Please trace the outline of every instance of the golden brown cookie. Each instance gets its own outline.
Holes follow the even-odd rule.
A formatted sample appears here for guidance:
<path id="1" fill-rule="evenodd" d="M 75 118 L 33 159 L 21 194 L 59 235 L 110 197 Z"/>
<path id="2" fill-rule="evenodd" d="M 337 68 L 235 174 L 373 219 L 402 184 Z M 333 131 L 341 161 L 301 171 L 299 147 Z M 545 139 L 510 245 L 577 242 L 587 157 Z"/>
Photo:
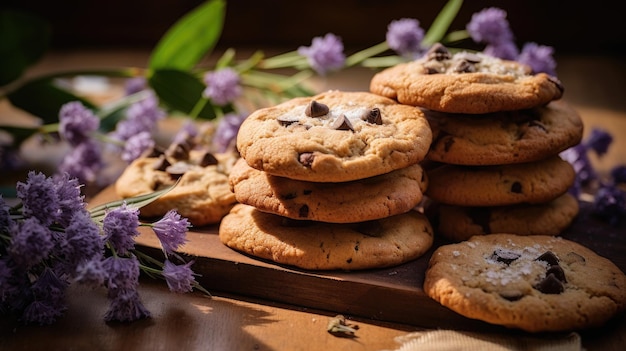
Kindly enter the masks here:
<path id="1" fill-rule="evenodd" d="M 229 177 L 229 182 L 238 202 L 253 206 L 262 211 L 300 220 L 310 220 L 337 223 L 361 222 L 391 216 L 409 211 L 420 203 L 427 185 L 427 178 L 419 163 L 378 176 L 348 182 L 334 183 L 308 182 L 273 176 L 248 166 L 244 159 L 240 159 L 233 168 Z"/>
<path id="2" fill-rule="evenodd" d="M 217 223 L 237 203 L 228 183 L 228 175 L 233 164 L 238 159 L 237 155 L 231 153 L 208 156 L 205 152 L 191 151 L 190 157 L 170 163 L 163 156 L 157 157 L 143 157 L 135 160 L 126 168 L 115 184 L 115 189 L 118 196 L 122 198 L 127 198 L 150 193 L 171 186 L 178 180 L 178 184 L 171 190 L 140 209 L 141 215 L 146 217 L 161 216 L 171 209 L 176 209 L 181 216 L 185 217 L 195 226 Z M 212 161 L 207 165 L 202 163 L 203 157 L 209 157 Z"/>
<path id="3" fill-rule="evenodd" d="M 542 203 L 550 201 L 563 194 L 574 184 L 575 172 L 571 164 L 556 155 L 539 161 L 510 165 L 476 166 L 443 165 L 427 171 L 429 182 L 426 194 L 432 200 L 443 204 L 465 206 L 500 206 L 527 203 Z"/>
<path id="4" fill-rule="evenodd" d="M 370 83 L 370 92 L 394 99 L 401 103 L 443 112 L 477 114 L 525 109 L 543 105 L 562 97 L 563 87 L 557 79 L 544 73 L 532 74 L 529 67 L 516 62 L 503 60 L 480 53 L 460 52 L 452 54 L 444 46 L 436 45 L 423 58 L 407 63 L 402 63 L 375 74 Z"/>
<path id="5" fill-rule="evenodd" d="M 424 111 L 430 123 L 433 133 L 433 142 L 427 156 L 429 160 L 450 164 L 469 165 L 492 165 L 518 163 L 536 161 L 558 153 L 579 143 L 583 134 L 583 123 L 578 113 L 564 100 L 556 100 L 545 106 L 529 109 L 494 113 L 481 115 L 451 114 L 428 110 Z"/>
<path id="6" fill-rule="evenodd" d="M 296 98 L 276 106 L 257 110 L 244 121 L 239 130 L 237 138 L 237 149 L 250 166 L 276 176 L 314 182 L 342 182 L 371 177 L 415 164 L 424 158 L 432 140 L 431 130 L 422 112 L 414 107 L 399 104 L 390 99 L 366 92 L 352 92 L 330 91 L 311 97 Z"/>
<path id="7" fill-rule="evenodd" d="M 469 239 L 471 236 L 498 233 L 508 233 L 520 235 L 560 235 L 572 222 L 579 213 L 579 205 L 577 199 L 568 192 L 551 201 L 537 204 L 523 204 L 506 206 L 476 207 L 457 206 L 440 204 L 434 205 L 433 212 L 427 212 L 435 229 L 436 233 L 452 241 L 457 242 Z"/>
<path id="8" fill-rule="evenodd" d="M 466 317 L 485 321 L 490 323 L 532 332 L 577 330 L 601 326 L 626 308 L 626 276 L 614 263 L 579 244 L 559 237 L 545 236 L 521 236 L 509 234 L 476 235 L 465 242 L 441 246 L 432 255 L 425 275 L 424 290 L 426 294 L 446 307 Z"/>
<path id="9" fill-rule="evenodd" d="M 428 220 L 422 213 L 414 211 L 378 220 L 347 224 L 329 223 L 310 221 L 297 221 L 260 211 L 249 205 L 237 204 L 222 221 L 219 228 L 219 237 L 224 244 L 233 249 L 260 258 L 309 270 L 354 270 L 380 268 L 397 265 L 420 257 L 432 246 L 433 240 L 432 229 Z"/>

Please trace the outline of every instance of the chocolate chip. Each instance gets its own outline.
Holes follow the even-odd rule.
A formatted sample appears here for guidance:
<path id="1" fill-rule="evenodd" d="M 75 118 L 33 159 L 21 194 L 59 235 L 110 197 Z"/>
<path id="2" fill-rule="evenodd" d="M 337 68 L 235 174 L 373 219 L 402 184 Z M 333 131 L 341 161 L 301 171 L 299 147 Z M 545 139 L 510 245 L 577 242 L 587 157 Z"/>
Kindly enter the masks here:
<path id="1" fill-rule="evenodd" d="M 516 181 L 512 183 L 510 191 L 513 193 L 521 194 L 522 192 L 522 184 L 519 182 Z"/>
<path id="2" fill-rule="evenodd" d="M 164 155 L 160 155 L 158 159 L 153 165 L 153 169 L 161 171 L 165 171 L 171 164 Z"/>
<path id="3" fill-rule="evenodd" d="M 503 298 L 509 301 L 517 301 L 521 299 L 524 295 L 521 291 L 517 290 L 509 289 L 511 290 L 505 290 L 500 292 L 499 295 Z"/>
<path id="4" fill-rule="evenodd" d="M 548 275 L 552 274 L 560 281 L 564 283 L 568 282 L 567 281 L 565 275 L 565 273 L 562 267 L 558 265 L 553 265 L 548 268 L 548 269 L 546 273 Z"/>
<path id="5" fill-rule="evenodd" d="M 299 210 L 298 215 L 301 218 L 308 218 L 309 213 L 309 209 L 308 205 L 304 204 L 306 205 L 301 206 Z"/>
<path id="6" fill-rule="evenodd" d="M 280 125 L 285 127 L 298 122 L 299 119 L 297 118 L 286 116 L 281 116 L 277 118 L 277 120 Z"/>
<path id="7" fill-rule="evenodd" d="M 559 260 L 557 256 L 552 252 L 551 251 L 547 251 L 534 260 L 547 262 L 549 266 L 557 265 L 559 264 Z"/>
<path id="8" fill-rule="evenodd" d="M 440 43 L 435 43 L 429 50 L 426 55 L 427 59 L 430 60 L 442 61 L 443 60 L 449 59 L 452 57 L 449 51 L 445 46 Z"/>
<path id="9" fill-rule="evenodd" d="M 176 143 L 178 144 L 174 144 L 170 145 L 170 146 L 166 152 L 167 155 L 177 160 L 187 160 L 189 157 L 189 147 L 187 144 L 183 143 Z"/>
<path id="10" fill-rule="evenodd" d="M 459 61 L 453 69 L 454 72 L 459 73 L 471 73 L 476 72 L 476 68 L 474 64 L 468 61 L 464 60 L 460 61 Z"/>
<path id="11" fill-rule="evenodd" d="M 306 190 L 303 190 L 303 195 L 310 195 L 313 191 L 308 189 L 304 189 Z"/>
<path id="12" fill-rule="evenodd" d="M 326 104 L 319 103 L 314 100 L 312 100 L 306 108 L 305 113 L 307 116 L 312 117 L 319 117 L 328 114 L 329 110 L 329 108 Z"/>
<path id="13" fill-rule="evenodd" d="M 315 157 L 313 153 L 309 152 L 306 152 L 299 155 L 299 162 L 305 166 L 309 167 L 311 166 L 313 162 Z"/>
<path id="14" fill-rule="evenodd" d="M 491 257 L 491 259 L 504 263 L 507 265 L 509 265 L 514 261 L 520 258 L 520 254 L 508 250 L 500 249 L 495 249 Z"/>
<path id="15" fill-rule="evenodd" d="M 363 119 L 369 123 L 378 125 L 382 125 L 382 118 L 381 113 L 379 108 L 373 108 L 365 113 L 363 117 Z"/>
<path id="16" fill-rule="evenodd" d="M 564 291 L 564 287 L 562 282 L 553 274 L 548 274 L 547 276 L 534 286 L 535 289 L 545 294 L 559 294 Z"/>
<path id="17" fill-rule="evenodd" d="M 332 129 L 339 130 L 349 130 L 354 131 L 352 124 L 349 119 L 344 115 L 346 114 L 342 114 L 338 117 L 337 117 L 331 126 Z"/>
<path id="18" fill-rule="evenodd" d="M 213 154 L 209 152 L 205 152 L 200 160 L 199 165 L 202 167 L 206 167 L 212 165 L 216 165 L 218 164 L 218 160 L 217 159 Z"/>
<path id="19" fill-rule="evenodd" d="M 149 153 L 146 154 L 146 157 L 155 158 L 153 157 L 158 157 L 164 154 L 165 152 L 165 151 L 162 147 L 158 146 L 154 146 L 154 147 L 150 149 Z"/>

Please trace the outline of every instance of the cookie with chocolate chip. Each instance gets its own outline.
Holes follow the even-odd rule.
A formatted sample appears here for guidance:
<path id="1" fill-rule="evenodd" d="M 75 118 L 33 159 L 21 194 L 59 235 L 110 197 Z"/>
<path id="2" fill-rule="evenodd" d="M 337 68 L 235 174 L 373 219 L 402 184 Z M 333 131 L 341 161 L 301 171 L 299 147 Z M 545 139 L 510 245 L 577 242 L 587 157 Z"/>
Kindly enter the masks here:
<path id="1" fill-rule="evenodd" d="M 420 59 L 388 68 L 374 75 L 370 83 L 370 92 L 397 100 L 401 103 L 449 113 L 483 114 L 493 112 L 518 110 L 536 107 L 561 98 L 565 89 L 557 78 L 543 73 L 533 74 L 528 66 L 512 61 L 504 60 L 483 54 L 463 51 L 453 54 L 441 45 L 434 45 L 429 52 Z"/>
<path id="2" fill-rule="evenodd" d="M 477 235 L 464 242 L 440 246 L 432 255 L 426 271 L 423 287 L 426 294 L 446 307 L 466 317 L 531 332 L 570 331 L 601 326 L 626 308 L 626 276 L 614 263 L 577 243 L 560 237 L 544 236 L 522 236 L 510 234 Z"/>
<path id="3" fill-rule="evenodd" d="M 435 228 L 436 233 L 452 241 L 457 242 L 468 239 L 474 235 L 481 235 L 497 233 L 508 233 L 520 235 L 560 235 L 573 221 L 579 213 L 579 205 L 577 199 L 568 193 L 566 193 L 547 203 L 531 204 L 523 204 L 504 206 L 496 206 L 474 207 L 437 204 L 427 210 L 428 215 Z"/>
<path id="4" fill-rule="evenodd" d="M 426 195 L 434 201 L 450 205 L 469 206 L 500 206 L 527 203 L 542 203 L 550 201 L 565 193 L 574 184 L 575 176 L 575 171 L 570 163 L 562 159 L 557 154 L 545 159 L 533 162 L 505 165 L 479 166 L 464 166 L 444 164 L 426 171 L 429 181 Z"/>
<path id="5" fill-rule="evenodd" d="M 274 176 L 248 166 L 244 159 L 239 159 L 229 175 L 229 182 L 238 202 L 253 206 L 262 211 L 276 214 L 298 220 L 311 220 L 336 223 L 362 222 L 407 212 L 419 204 L 427 185 L 427 178 L 421 166 L 416 164 L 378 176 L 353 181 L 337 183 L 321 182 L 309 182 Z"/>
<path id="6" fill-rule="evenodd" d="M 249 205 L 237 204 L 222 221 L 219 228 L 219 237 L 222 243 L 235 250 L 280 264 L 311 270 L 355 270 L 379 268 L 397 265 L 413 260 L 421 256 L 432 246 L 433 240 L 432 228 L 427 218 L 421 212 L 413 211 L 377 220 L 355 223 L 328 223 L 313 221 L 300 221 L 260 211 Z"/>
<path id="7" fill-rule="evenodd" d="M 329 91 L 312 97 L 296 98 L 278 105 L 254 111 L 242 124 L 237 135 L 237 146 L 242 158 L 252 167 L 276 176 L 312 182 L 345 182 L 379 175 L 414 164 L 424 159 L 432 140 L 432 134 L 426 118 L 420 110 L 410 106 L 402 105 L 390 99 L 366 92 Z"/>
<path id="8" fill-rule="evenodd" d="M 490 165 L 520 163 L 534 161 L 556 154 L 579 143 L 583 134 L 583 124 L 579 115 L 569 104 L 561 99 L 536 108 L 479 115 L 455 114 L 444 113 L 428 110 L 424 110 L 433 132 L 433 141 L 427 158 L 433 161 L 451 164 L 468 165 Z"/>
<path id="9" fill-rule="evenodd" d="M 115 191 L 120 198 L 127 198 L 146 194 L 166 188 L 178 182 L 174 188 L 140 209 L 141 215 L 147 217 L 162 216 L 171 209 L 176 209 L 181 216 L 185 217 L 195 226 L 199 226 L 217 223 L 235 205 L 236 201 L 228 183 L 228 176 L 233 165 L 239 156 L 234 153 L 213 154 L 198 150 L 185 150 L 173 145 L 169 150 L 179 150 L 175 153 L 163 153 L 157 156 L 138 158 L 129 165 L 115 183 Z"/>

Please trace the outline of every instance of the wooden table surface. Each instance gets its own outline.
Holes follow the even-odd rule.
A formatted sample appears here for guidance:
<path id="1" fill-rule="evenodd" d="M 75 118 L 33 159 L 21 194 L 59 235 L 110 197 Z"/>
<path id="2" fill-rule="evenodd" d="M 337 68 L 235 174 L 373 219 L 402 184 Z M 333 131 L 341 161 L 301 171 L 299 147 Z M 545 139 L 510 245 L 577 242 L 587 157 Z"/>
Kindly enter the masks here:
<path id="1" fill-rule="evenodd" d="M 326 330 L 328 320 L 336 315 L 336 310 L 311 309 L 211 290 L 213 297 L 209 298 L 200 293 L 171 294 L 163 282 L 142 277 L 140 291 L 143 302 L 152 313 L 152 318 L 129 324 L 106 324 L 102 318 L 108 306 L 105 290 L 91 290 L 78 286 L 72 286 L 68 294 L 69 310 L 58 323 L 48 327 L 25 326 L 7 321 L 0 321 L 0 350 L 168 350 L 172 349 L 195 350 L 389 350 L 400 347 L 394 338 L 425 329 L 417 325 L 389 323 L 348 315 L 349 322 L 359 325 L 356 338 L 343 338 L 331 335 Z M 606 157 L 594 161 L 599 169 L 607 171 L 612 165 L 626 163 L 626 69 L 619 57 L 559 57 L 559 76 L 566 89 L 565 98 L 580 112 L 586 127 L 585 135 L 594 127 L 607 128 L 616 138 Z M 66 52 L 50 54 L 28 74 L 33 75 L 59 70 L 109 65 L 144 66 L 147 57 L 145 52 Z M 583 346 L 588 350 L 621 350 L 626 340 L 626 316 L 620 316 L 599 330 L 581 332 Z M 321 87 L 351 90 L 366 90 L 372 72 L 356 69 L 330 78 L 320 83 Z M 3 102 L 0 106 L 0 121 L 4 122 L 16 116 L 29 119 Z M 1 182 L 6 183 L 9 176 L 3 172 Z M 387 301 L 381 300 L 383 308 Z"/>

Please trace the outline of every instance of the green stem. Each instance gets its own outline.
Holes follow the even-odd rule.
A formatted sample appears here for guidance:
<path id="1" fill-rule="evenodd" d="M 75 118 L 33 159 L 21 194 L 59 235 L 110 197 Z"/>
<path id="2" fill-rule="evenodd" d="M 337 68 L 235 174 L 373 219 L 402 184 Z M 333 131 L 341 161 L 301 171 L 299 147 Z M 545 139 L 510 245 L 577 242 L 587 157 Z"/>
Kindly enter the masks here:
<path id="1" fill-rule="evenodd" d="M 360 63 L 365 60 L 389 50 L 389 47 L 386 41 L 381 43 L 380 43 L 368 48 L 355 53 L 347 58 L 345 64 L 346 67 L 350 67 Z"/>
<path id="2" fill-rule="evenodd" d="M 307 60 L 304 56 L 300 55 L 297 51 L 291 51 L 286 53 L 274 56 L 266 59 L 259 63 L 258 67 L 261 69 L 269 69 L 288 68 L 301 67 L 306 64 Z"/>
<path id="3" fill-rule="evenodd" d="M 207 104 L 208 103 L 208 99 L 202 96 L 194 106 L 189 115 L 192 119 L 196 119 L 199 115 L 199 114 L 204 108 Z"/>

